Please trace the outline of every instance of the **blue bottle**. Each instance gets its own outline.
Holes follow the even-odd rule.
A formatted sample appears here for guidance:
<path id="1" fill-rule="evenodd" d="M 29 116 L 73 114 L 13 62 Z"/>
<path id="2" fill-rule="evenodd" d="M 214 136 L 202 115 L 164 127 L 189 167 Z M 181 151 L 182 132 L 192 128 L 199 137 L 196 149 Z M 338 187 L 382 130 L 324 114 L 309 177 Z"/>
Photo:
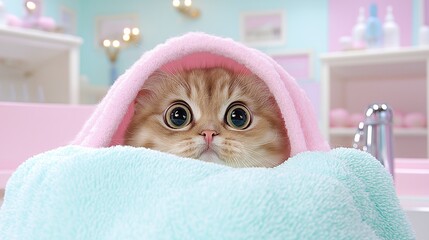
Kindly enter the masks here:
<path id="1" fill-rule="evenodd" d="M 378 48 L 382 46 L 383 31 L 381 21 L 378 19 L 377 14 L 377 7 L 374 3 L 370 5 L 369 14 L 366 25 L 366 34 L 365 34 L 367 46 L 369 48 Z"/>

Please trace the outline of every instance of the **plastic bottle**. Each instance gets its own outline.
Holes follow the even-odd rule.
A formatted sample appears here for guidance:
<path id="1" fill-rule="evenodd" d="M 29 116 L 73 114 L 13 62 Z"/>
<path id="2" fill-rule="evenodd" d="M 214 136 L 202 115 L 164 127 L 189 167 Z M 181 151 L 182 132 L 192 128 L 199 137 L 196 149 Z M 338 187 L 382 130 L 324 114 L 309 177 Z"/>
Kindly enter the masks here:
<path id="1" fill-rule="evenodd" d="M 352 40 L 353 38 L 353 47 L 357 49 L 364 48 L 365 48 L 366 43 L 365 38 L 366 25 L 365 22 L 365 9 L 362 7 L 360 7 L 359 10 L 359 14 L 357 19 L 357 23 L 355 25 L 353 29 Z"/>
<path id="2" fill-rule="evenodd" d="M 365 35 L 366 39 L 367 47 L 372 48 L 378 48 L 382 46 L 382 41 L 383 35 L 382 26 L 380 21 L 377 16 L 377 7 L 375 4 L 371 4 L 370 7 L 369 16 L 367 20 L 366 29 L 366 33 Z"/>
<path id="3" fill-rule="evenodd" d="M 393 9 L 391 6 L 388 6 L 384 24 L 383 26 L 384 46 L 384 47 L 389 48 L 396 48 L 400 46 L 400 39 L 399 28 L 395 21 L 394 22 Z"/>
<path id="4" fill-rule="evenodd" d="M 0 26 L 5 26 L 7 21 L 6 16 L 6 12 L 3 1 L 0 0 Z"/>
<path id="5" fill-rule="evenodd" d="M 419 45 L 422 46 L 429 46 L 429 27 L 425 25 L 424 25 L 420 27 L 419 34 Z"/>

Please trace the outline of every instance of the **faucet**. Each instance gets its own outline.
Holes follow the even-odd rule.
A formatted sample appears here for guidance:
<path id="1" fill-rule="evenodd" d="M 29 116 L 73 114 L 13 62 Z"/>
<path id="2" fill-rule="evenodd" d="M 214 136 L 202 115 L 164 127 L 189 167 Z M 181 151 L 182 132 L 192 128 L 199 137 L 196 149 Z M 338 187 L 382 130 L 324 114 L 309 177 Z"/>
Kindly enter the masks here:
<path id="1" fill-rule="evenodd" d="M 368 152 L 381 162 L 381 163 L 391 175 L 394 179 L 394 163 L 392 141 L 392 124 L 393 116 L 392 109 L 385 104 L 371 104 L 368 108 L 366 112 L 364 121 L 359 123 L 357 131 L 354 137 L 353 147 Z"/>

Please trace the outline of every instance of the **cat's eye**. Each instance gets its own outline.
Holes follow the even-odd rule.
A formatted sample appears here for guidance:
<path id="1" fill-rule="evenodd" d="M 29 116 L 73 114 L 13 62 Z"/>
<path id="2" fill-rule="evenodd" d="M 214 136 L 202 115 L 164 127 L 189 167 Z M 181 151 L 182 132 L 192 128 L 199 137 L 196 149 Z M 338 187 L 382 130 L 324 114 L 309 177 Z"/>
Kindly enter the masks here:
<path id="1" fill-rule="evenodd" d="M 164 116 L 164 120 L 167 126 L 174 129 L 178 129 L 186 127 L 191 121 L 192 119 L 192 114 L 190 108 L 187 104 L 180 102 L 179 102 L 172 104 L 165 112 Z"/>
<path id="2" fill-rule="evenodd" d="M 225 122 L 231 127 L 238 130 L 243 130 L 247 128 L 251 123 L 251 113 L 244 104 L 239 103 L 235 103 L 230 106 L 226 112 L 225 118 Z"/>

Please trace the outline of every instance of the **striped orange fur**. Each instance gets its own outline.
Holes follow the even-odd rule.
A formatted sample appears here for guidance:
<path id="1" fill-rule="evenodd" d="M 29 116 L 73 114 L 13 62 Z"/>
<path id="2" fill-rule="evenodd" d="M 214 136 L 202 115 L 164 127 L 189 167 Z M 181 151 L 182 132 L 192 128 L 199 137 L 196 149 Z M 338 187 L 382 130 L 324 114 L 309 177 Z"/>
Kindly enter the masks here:
<path id="1" fill-rule="evenodd" d="M 208 69 L 196 69 L 171 73 L 157 71 L 146 81 L 136 100 L 135 113 L 127 130 L 125 144 L 138 147 L 145 147 L 185 157 L 222 164 L 233 167 L 273 167 L 279 165 L 290 157 L 290 145 L 285 126 L 278 107 L 274 98 L 263 81 L 254 75 L 235 73 L 223 68 L 210 68 Z M 176 129 L 169 126 L 171 120 L 177 123 L 177 117 L 171 115 L 168 109 L 174 102 L 189 109 L 189 113 L 185 111 L 176 112 L 189 117 L 189 123 L 185 126 Z M 244 129 L 237 129 L 235 123 L 242 124 L 245 119 L 250 119 L 248 127 Z"/>

